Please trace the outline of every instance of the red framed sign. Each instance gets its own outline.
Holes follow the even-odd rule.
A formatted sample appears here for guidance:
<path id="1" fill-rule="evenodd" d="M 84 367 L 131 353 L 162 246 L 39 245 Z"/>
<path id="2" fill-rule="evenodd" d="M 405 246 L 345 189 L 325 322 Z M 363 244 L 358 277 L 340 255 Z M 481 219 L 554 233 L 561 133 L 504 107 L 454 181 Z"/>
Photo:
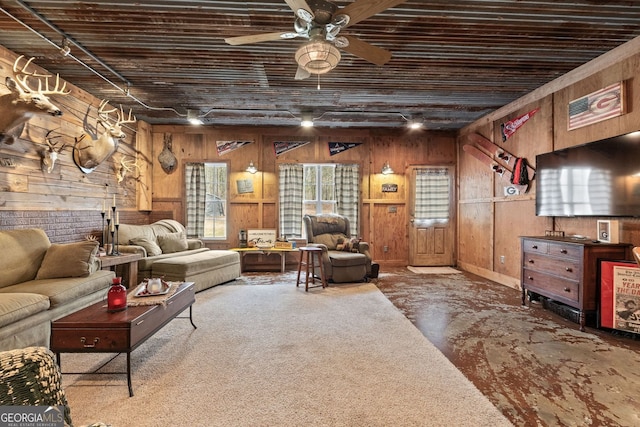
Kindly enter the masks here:
<path id="1" fill-rule="evenodd" d="M 640 268 L 637 263 L 630 261 L 603 261 L 600 264 L 600 326 L 615 329 L 636 333 L 640 333 Z"/>

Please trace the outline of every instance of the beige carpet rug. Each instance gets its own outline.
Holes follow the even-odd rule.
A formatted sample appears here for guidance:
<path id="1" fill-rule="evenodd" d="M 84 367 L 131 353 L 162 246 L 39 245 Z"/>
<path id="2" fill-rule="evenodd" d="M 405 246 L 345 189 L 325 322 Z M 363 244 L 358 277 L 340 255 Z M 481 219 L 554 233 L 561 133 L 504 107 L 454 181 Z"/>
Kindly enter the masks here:
<path id="1" fill-rule="evenodd" d="M 461 273 L 461 271 L 450 267 L 421 267 L 407 266 L 408 270 L 414 273 L 419 274 L 452 274 Z"/>
<path id="2" fill-rule="evenodd" d="M 293 285 L 255 286 L 232 284 L 216 287 L 197 294 L 194 310 L 195 331 L 187 319 L 176 319 L 132 353 L 134 397 L 129 399 L 125 375 L 62 375 L 75 426 L 98 421 L 110 423 L 115 427 L 180 426 L 510 426 L 508 420 L 391 304 L 373 284 L 335 285 L 326 289 L 316 288 L 307 293 Z M 62 371 L 95 370 L 109 355 L 62 354 Z M 126 358 L 121 354 L 103 370 L 124 371 Z"/>

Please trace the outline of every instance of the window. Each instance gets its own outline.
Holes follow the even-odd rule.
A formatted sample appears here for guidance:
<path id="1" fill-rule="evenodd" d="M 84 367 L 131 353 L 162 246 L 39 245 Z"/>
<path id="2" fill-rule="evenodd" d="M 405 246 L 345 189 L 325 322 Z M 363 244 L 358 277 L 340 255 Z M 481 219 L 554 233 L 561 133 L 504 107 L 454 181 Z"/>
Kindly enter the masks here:
<path id="1" fill-rule="evenodd" d="M 358 164 L 280 164 L 279 169 L 279 213 L 280 235 L 287 236 L 302 236 L 302 217 L 306 214 L 331 213 L 337 213 L 349 218 L 352 234 L 357 235 L 358 225 L 359 189 L 360 185 L 359 168 Z"/>
<path id="2" fill-rule="evenodd" d="M 304 165 L 304 187 L 303 210 L 303 215 L 309 214 L 312 215 L 322 213 L 336 213 L 335 180 L 335 164 L 318 164 L 316 165 Z"/>
<path id="3" fill-rule="evenodd" d="M 189 237 L 221 239 L 227 239 L 227 163 L 187 163 L 186 168 L 186 190 L 187 232 Z"/>

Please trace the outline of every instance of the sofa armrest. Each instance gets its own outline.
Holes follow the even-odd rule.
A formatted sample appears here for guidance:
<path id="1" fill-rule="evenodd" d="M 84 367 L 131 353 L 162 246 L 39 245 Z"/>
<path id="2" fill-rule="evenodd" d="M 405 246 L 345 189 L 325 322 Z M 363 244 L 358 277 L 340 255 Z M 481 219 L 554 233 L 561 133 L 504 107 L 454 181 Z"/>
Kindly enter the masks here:
<path id="1" fill-rule="evenodd" d="M 199 249 L 205 247 L 204 243 L 202 240 L 193 238 L 188 238 L 187 241 L 188 245 L 188 249 Z"/>
<path id="2" fill-rule="evenodd" d="M 142 255 L 143 257 L 147 257 L 147 253 L 145 248 L 141 246 L 135 245 L 118 245 L 118 251 L 125 253 L 138 253 Z"/>

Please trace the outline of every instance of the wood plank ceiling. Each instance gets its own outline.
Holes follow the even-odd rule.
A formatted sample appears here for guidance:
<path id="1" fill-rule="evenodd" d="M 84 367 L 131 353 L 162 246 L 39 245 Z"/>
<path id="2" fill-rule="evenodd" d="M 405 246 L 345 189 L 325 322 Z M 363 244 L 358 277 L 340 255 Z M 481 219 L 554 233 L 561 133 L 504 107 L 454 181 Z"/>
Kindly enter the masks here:
<path id="1" fill-rule="evenodd" d="M 454 131 L 612 49 L 640 35 L 640 1 L 475 0 L 409 0 L 341 30 L 393 53 L 387 65 L 376 66 L 345 51 L 337 68 L 319 77 L 314 76 L 304 80 L 294 80 L 297 68 L 293 54 L 306 39 L 279 40 L 239 46 L 226 44 L 224 38 L 260 33 L 293 31 L 294 13 L 284 0 L 222 1 L 184 0 L 115 1 L 0 0 L 0 44 L 18 54 L 35 57 L 34 62 L 95 96 L 133 109 L 136 116 L 153 124 L 186 123 L 187 109 L 195 110 L 207 124 L 299 126 L 300 118 L 307 113 L 314 117 L 317 127 L 401 127 L 414 118 L 423 119 L 427 129 Z M 65 37 L 71 53 L 64 57 L 59 51 Z M 334 1 L 341 8 L 353 2 Z"/>

